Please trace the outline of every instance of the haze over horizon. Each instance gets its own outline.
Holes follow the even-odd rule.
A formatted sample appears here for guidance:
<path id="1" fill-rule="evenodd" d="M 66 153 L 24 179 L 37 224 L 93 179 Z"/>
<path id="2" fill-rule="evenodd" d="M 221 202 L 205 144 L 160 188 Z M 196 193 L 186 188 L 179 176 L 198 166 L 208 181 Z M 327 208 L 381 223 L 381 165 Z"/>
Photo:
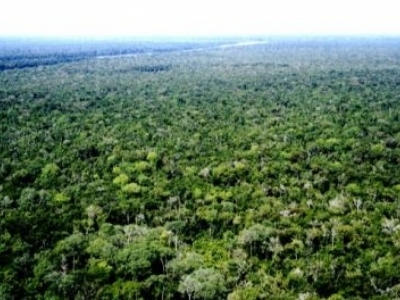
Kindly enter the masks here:
<path id="1" fill-rule="evenodd" d="M 294 1 L 290 0 L 268 1 L 247 0 L 230 2 L 225 0 L 216 2 L 211 0 L 196 1 L 172 0 L 168 1 L 144 0 L 83 1 L 79 0 L 60 1 L 40 0 L 35 1 L 23 0 L 6 0 L 2 7 L 2 17 L 0 21 L 0 36 L 13 36 L 78 37 L 91 36 L 95 37 L 108 36 L 122 37 L 131 36 L 183 36 L 260 35 L 400 35 L 400 19 L 398 15 L 400 3 L 392 0 L 370 1 L 320 1 L 312 0 Z"/>

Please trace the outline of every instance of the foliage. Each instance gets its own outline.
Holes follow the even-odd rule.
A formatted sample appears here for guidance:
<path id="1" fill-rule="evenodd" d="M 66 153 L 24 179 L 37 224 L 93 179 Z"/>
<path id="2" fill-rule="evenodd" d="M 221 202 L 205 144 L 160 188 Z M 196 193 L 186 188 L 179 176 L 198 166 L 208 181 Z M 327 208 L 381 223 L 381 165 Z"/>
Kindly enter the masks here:
<path id="1" fill-rule="evenodd" d="M 109 44 L 95 44 L 81 51 L 74 47 L 65 52 L 67 61 L 45 46 L 41 51 L 22 49 L 14 59 L 7 47 L 0 51 L 4 68 L 0 75 L 0 299 L 397 299 L 400 294 L 400 168 L 400 70 L 399 43 L 397 39 L 292 39 L 270 38 L 268 43 L 234 47 L 219 47 L 216 41 L 126 45 L 111 49 Z M 123 56 L 95 58 L 92 50 L 98 48 L 101 55 L 135 52 L 149 55 Z M 35 61 L 39 58 L 46 63 L 21 69 L 26 61 Z M 203 50 L 185 51 L 199 46 Z"/>

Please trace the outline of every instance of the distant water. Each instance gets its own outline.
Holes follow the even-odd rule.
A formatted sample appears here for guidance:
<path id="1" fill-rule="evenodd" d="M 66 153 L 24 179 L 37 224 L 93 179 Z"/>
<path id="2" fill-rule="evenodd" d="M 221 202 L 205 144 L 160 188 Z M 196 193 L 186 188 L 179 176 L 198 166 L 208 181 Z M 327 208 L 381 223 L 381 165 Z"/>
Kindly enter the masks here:
<path id="1" fill-rule="evenodd" d="M 249 46 L 263 44 L 267 44 L 270 42 L 266 41 L 247 41 L 245 42 L 240 42 L 232 44 L 227 44 L 219 46 L 218 48 L 225 48 L 238 47 Z"/>
<path id="2" fill-rule="evenodd" d="M 190 49 L 180 50 L 176 50 L 172 52 L 191 52 L 208 50 L 217 49 L 222 49 L 238 47 L 242 47 L 256 45 L 267 44 L 270 42 L 268 41 L 243 41 L 245 42 L 230 43 L 212 47 L 202 47 Z M 139 56 L 146 55 L 151 55 L 155 53 L 152 51 L 147 51 L 149 52 L 133 53 L 124 54 L 108 55 L 103 55 L 97 56 L 97 59 L 120 58 L 126 58 Z"/>

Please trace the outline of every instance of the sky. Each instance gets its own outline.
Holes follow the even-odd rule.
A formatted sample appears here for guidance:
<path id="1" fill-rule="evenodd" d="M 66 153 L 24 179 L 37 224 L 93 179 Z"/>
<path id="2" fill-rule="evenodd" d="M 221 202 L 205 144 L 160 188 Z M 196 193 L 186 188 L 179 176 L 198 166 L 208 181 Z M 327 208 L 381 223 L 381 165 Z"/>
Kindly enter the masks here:
<path id="1" fill-rule="evenodd" d="M 380 34 L 400 35 L 400 0 L 238 0 L 0 0 L 0 36 L 20 35 L 27 36 L 173 36 L 270 35 L 374 35 Z"/>

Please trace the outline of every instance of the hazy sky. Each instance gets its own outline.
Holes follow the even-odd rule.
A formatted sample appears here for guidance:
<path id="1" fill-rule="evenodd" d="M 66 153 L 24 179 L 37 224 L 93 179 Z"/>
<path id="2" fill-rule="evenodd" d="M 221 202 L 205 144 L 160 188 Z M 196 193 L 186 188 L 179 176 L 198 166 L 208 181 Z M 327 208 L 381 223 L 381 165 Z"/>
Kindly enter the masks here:
<path id="1" fill-rule="evenodd" d="M 120 36 L 135 35 L 175 35 L 274 34 L 400 34 L 400 0 L 244 0 L 1 0 L 0 35 L 90 36 L 116 35 Z"/>

